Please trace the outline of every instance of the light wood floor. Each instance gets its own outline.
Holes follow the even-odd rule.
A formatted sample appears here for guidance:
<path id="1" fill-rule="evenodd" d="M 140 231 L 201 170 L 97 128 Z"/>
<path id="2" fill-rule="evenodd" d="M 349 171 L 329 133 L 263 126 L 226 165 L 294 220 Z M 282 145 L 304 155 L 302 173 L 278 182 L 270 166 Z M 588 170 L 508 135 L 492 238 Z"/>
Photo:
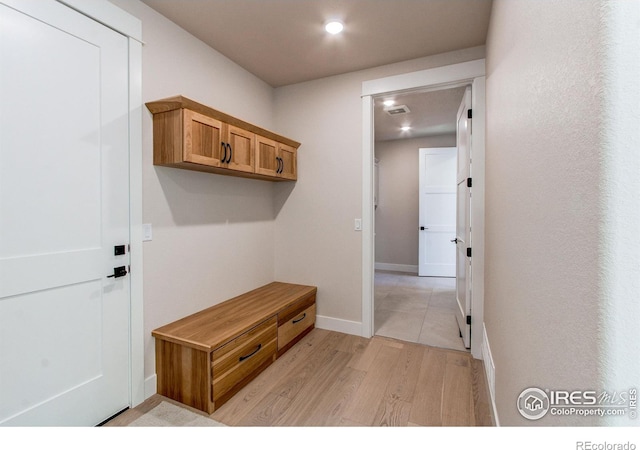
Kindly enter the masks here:
<path id="1" fill-rule="evenodd" d="M 492 426 L 482 362 L 473 359 L 470 353 L 443 349 L 376 336 L 370 339 L 319 329 L 315 329 L 218 410 L 210 418 L 232 426 Z M 138 407 L 127 411 L 106 424 L 108 426 L 125 426 L 165 398 L 155 395 Z"/>

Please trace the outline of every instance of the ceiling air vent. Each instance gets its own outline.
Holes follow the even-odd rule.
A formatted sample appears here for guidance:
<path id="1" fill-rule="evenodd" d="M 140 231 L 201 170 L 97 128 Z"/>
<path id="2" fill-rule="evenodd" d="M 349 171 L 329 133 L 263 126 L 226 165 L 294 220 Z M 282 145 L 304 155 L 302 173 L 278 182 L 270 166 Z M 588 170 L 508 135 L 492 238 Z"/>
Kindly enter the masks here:
<path id="1" fill-rule="evenodd" d="M 409 108 L 405 105 L 400 105 L 396 106 L 392 106 L 384 109 L 390 115 L 394 115 L 405 114 L 410 112 Z"/>

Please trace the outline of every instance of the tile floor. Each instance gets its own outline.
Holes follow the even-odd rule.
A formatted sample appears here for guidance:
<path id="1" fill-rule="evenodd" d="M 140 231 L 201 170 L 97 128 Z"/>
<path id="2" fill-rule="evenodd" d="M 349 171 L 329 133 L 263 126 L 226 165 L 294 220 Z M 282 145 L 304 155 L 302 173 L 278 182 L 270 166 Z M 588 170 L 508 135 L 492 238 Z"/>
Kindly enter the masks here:
<path id="1" fill-rule="evenodd" d="M 466 351 L 455 319 L 455 278 L 419 277 L 413 274 L 385 271 L 375 271 L 375 334 L 436 347 Z"/>

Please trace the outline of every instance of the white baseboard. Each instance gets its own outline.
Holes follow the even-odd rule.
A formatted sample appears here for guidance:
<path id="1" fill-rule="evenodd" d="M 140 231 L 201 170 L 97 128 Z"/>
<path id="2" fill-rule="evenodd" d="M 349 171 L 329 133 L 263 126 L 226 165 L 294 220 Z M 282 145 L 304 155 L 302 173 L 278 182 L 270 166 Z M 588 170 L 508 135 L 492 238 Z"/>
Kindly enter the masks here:
<path id="1" fill-rule="evenodd" d="M 145 379 L 144 386 L 144 393 L 145 399 L 147 399 L 153 395 L 157 393 L 157 376 L 158 375 L 154 374 L 149 377 Z"/>
<path id="2" fill-rule="evenodd" d="M 362 323 L 360 322 L 351 321 L 324 316 L 317 315 L 315 325 L 317 328 L 349 334 L 360 336 L 362 335 Z"/>
<path id="3" fill-rule="evenodd" d="M 489 390 L 489 395 L 492 411 L 492 415 L 495 421 L 495 426 L 500 426 L 495 400 L 495 365 L 492 356 L 485 327 L 483 322 L 483 333 L 482 356 L 485 373 Z"/>
<path id="4" fill-rule="evenodd" d="M 383 263 L 375 262 L 375 270 L 380 270 L 393 271 L 398 272 L 413 273 L 418 274 L 418 265 L 391 264 L 393 263 Z"/>

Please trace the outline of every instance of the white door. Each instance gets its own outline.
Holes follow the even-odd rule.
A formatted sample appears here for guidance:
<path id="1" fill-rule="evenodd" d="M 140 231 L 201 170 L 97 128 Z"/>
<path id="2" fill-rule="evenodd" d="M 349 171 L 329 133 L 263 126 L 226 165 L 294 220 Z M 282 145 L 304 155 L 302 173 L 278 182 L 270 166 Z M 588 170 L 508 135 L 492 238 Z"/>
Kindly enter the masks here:
<path id="1" fill-rule="evenodd" d="M 129 266 L 128 83 L 128 39 L 60 3 L 49 0 L 1 0 L 0 9 L 0 425 L 95 425 L 129 405 L 129 344 L 130 296 L 129 275 L 107 278 L 118 266 Z M 116 255 L 116 245 L 124 245 L 125 255 Z"/>
<path id="2" fill-rule="evenodd" d="M 471 196 L 469 182 L 471 175 L 471 118 L 468 117 L 471 110 L 471 88 L 467 87 L 457 114 L 457 144 L 458 148 L 457 167 L 457 195 L 456 236 L 454 241 L 456 245 L 456 296 L 457 302 L 456 317 L 465 347 L 470 349 L 471 326 L 470 322 L 471 312 L 471 262 L 470 221 L 470 206 Z"/>
<path id="3" fill-rule="evenodd" d="M 457 152 L 455 147 L 448 148 L 419 148 L 419 276 L 450 277 L 456 277 L 456 247 L 452 242 L 455 237 L 456 223 L 456 170 Z"/>

